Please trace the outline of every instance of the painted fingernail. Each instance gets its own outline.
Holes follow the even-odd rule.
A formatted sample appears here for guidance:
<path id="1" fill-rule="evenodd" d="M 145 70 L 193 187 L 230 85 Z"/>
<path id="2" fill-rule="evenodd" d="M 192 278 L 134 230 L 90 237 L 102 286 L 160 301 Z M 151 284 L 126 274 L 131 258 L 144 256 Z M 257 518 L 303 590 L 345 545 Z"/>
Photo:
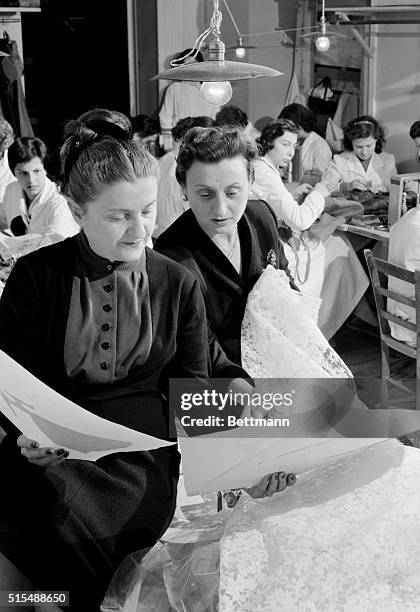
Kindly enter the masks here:
<path id="1" fill-rule="evenodd" d="M 57 456 L 61 456 L 65 455 L 65 454 L 67 451 L 65 449 L 61 448 L 57 450 L 56 449 L 55 453 Z"/>
<path id="2" fill-rule="evenodd" d="M 63 455 L 61 455 L 65 458 L 67 458 L 69 455 L 69 451 L 65 451 Z"/>
<path id="3" fill-rule="evenodd" d="M 30 448 L 39 448 L 39 443 L 35 441 L 31 442 L 30 446 L 32 447 Z"/>
<path id="4" fill-rule="evenodd" d="M 48 447 L 45 451 L 45 454 L 49 455 L 53 455 L 54 454 L 54 450 L 49 448 Z"/>
<path id="5" fill-rule="evenodd" d="M 292 473 L 291 473 L 289 474 L 288 475 L 286 481 L 287 484 L 290 485 L 294 484 L 296 481 L 296 475 Z"/>

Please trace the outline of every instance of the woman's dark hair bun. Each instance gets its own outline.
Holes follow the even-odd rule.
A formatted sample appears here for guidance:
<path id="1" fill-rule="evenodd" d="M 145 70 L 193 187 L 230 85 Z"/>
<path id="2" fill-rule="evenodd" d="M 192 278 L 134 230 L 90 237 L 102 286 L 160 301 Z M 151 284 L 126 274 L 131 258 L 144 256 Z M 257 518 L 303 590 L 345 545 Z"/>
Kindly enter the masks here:
<path id="1" fill-rule="evenodd" d="M 69 121 L 64 128 L 64 137 L 65 141 L 61 151 L 61 155 L 63 166 L 63 172 L 66 182 L 70 171 L 82 151 L 87 149 L 90 145 L 101 140 L 111 138 L 121 142 L 128 142 L 132 137 L 132 128 L 131 123 L 125 115 L 116 111 L 111 111 L 107 109 L 93 109 L 83 114 L 76 120 Z"/>

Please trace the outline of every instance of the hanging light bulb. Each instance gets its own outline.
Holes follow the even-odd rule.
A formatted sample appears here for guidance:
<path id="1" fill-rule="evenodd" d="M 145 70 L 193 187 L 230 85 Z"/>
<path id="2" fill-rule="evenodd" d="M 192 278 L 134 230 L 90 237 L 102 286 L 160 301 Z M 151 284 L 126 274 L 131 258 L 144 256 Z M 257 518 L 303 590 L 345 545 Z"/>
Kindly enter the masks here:
<path id="1" fill-rule="evenodd" d="M 203 99 L 210 104 L 218 106 L 223 105 L 230 101 L 232 94 L 232 87 L 229 81 L 225 81 L 221 82 L 203 82 L 200 89 L 200 93 Z"/>
<path id="2" fill-rule="evenodd" d="M 237 44 L 237 46 L 235 50 L 235 55 L 238 59 L 242 59 L 244 58 L 246 54 L 246 50 L 244 47 L 243 43 L 243 39 L 242 37 L 238 37 Z"/>
<path id="3" fill-rule="evenodd" d="M 228 103 L 232 96 L 232 88 L 230 82 L 226 80 L 222 81 L 204 81 L 201 86 L 200 91 L 201 97 L 208 103 L 219 106 Z M 209 43 L 209 51 L 210 59 L 214 61 L 224 61 L 225 45 L 220 39 L 216 32 L 215 38 Z"/>
<path id="4" fill-rule="evenodd" d="M 185 81 L 202 82 L 201 93 L 205 100 L 213 104 L 224 104 L 230 100 L 232 93 L 232 88 L 229 81 L 251 79 L 262 77 L 280 76 L 285 74 L 274 69 L 264 66 L 234 61 L 225 61 L 225 46 L 220 37 L 220 28 L 222 15 L 219 9 L 219 0 L 213 0 L 214 10 L 210 25 L 198 38 L 190 55 L 194 57 L 201 48 L 206 38 L 210 35 L 214 36 L 209 45 L 209 61 L 177 65 L 156 75 L 152 79 L 165 79 L 179 81 Z M 245 51 L 244 46 L 239 48 Z"/>
<path id="5" fill-rule="evenodd" d="M 315 43 L 316 48 L 321 52 L 323 52 L 327 51 L 330 47 L 330 39 L 326 36 L 320 36 L 316 38 Z"/>
<path id="6" fill-rule="evenodd" d="M 330 40 L 326 34 L 326 28 L 325 5 L 325 0 L 322 0 L 322 13 L 320 19 L 320 34 L 315 40 L 315 46 L 320 52 L 324 52 L 328 50 L 330 46 Z"/>

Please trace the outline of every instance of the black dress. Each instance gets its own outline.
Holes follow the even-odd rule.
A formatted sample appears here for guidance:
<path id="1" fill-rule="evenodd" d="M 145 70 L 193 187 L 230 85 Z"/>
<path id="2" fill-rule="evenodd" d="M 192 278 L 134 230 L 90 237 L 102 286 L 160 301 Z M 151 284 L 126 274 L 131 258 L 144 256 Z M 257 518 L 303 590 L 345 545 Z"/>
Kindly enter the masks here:
<path id="1" fill-rule="evenodd" d="M 85 408 L 103 417 L 168 441 L 170 419 L 164 395 L 169 377 L 205 378 L 208 374 L 207 332 L 204 303 L 196 280 L 183 267 L 146 248 L 145 260 L 133 269 L 95 256 L 81 234 L 21 258 L 13 269 L 0 301 L 0 348 L 48 385 Z M 26 462 L 16 447 L 17 430 L 5 422 L 8 434 L 0 446 L 0 549 L 38 588 L 46 590 L 70 590 L 70 610 L 97 610 L 113 573 L 128 552 L 151 547 L 167 528 L 174 512 L 179 461 L 176 445 L 147 452 L 115 453 L 93 462 L 68 459 L 59 466 L 43 470 Z M 113 335 L 114 328 L 127 319 L 128 335 Z"/>

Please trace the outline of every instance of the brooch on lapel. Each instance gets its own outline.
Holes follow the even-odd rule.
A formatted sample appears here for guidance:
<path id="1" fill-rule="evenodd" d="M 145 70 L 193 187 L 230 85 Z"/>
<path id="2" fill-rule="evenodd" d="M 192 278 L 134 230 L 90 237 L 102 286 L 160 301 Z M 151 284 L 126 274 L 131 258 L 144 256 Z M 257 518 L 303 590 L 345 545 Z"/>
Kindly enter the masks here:
<path id="1" fill-rule="evenodd" d="M 268 252 L 266 260 L 268 264 L 272 265 L 275 269 L 277 266 L 277 258 L 274 250 L 272 249 Z"/>

